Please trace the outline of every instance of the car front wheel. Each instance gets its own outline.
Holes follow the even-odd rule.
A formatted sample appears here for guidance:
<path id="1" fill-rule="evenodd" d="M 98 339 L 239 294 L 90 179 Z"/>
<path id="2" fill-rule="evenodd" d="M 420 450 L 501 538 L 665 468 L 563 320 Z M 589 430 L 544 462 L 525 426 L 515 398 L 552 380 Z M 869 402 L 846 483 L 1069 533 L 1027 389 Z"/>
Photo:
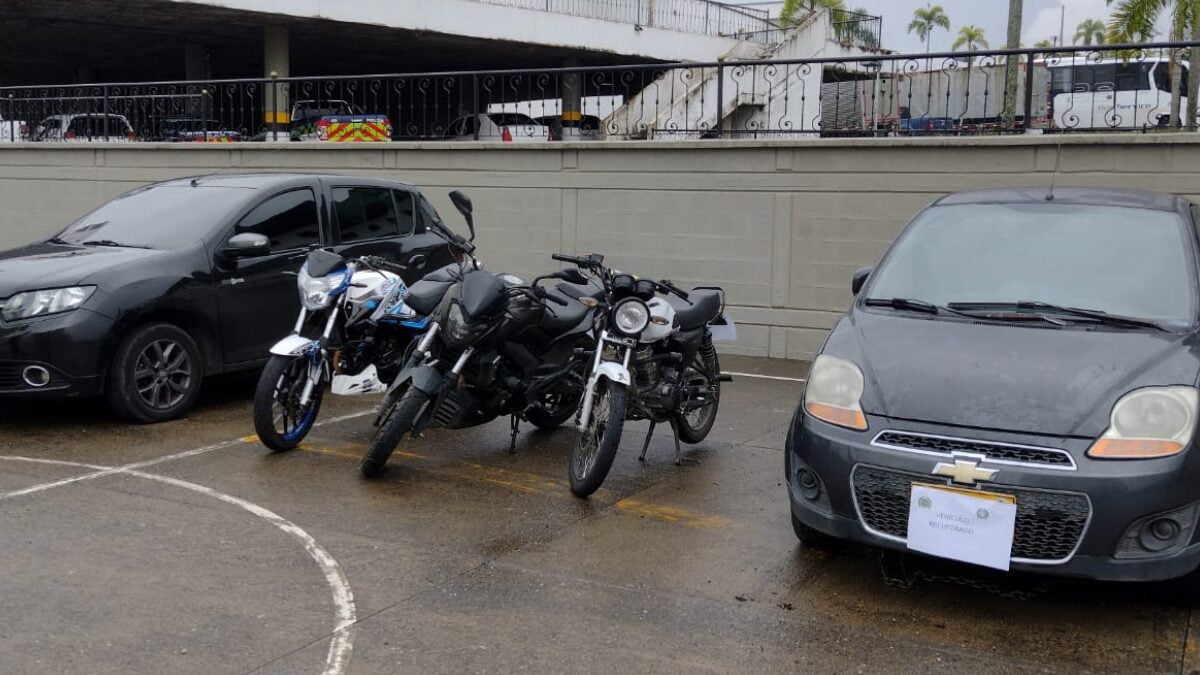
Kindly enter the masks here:
<path id="1" fill-rule="evenodd" d="M 184 331 L 173 325 L 165 323 L 151 323 L 135 328 L 118 345 L 110 368 L 107 392 L 107 398 L 112 408 L 121 416 L 138 423 L 148 424 L 166 421 L 179 417 L 191 407 L 199 393 L 203 371 L 200 351 L 193 339 Z"/>

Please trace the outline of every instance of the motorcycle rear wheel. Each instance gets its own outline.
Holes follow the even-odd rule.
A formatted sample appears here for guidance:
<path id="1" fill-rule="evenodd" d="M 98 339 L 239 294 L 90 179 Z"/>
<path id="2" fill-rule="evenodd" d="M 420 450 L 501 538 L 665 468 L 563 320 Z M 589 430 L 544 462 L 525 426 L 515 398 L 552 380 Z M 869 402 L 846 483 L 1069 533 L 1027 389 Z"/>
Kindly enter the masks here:
<path id="1" fill-rule="evenodd" d="M 572 493 L 581 498 L 587 498 L 601 487 L 611 468 L 620 442 L 626 410 L 627 391 L 624 385 L 602 378 L 597 385 L 597 390 L 593 398 L 592 409 L 587 430 L 576 429 L 568 473 Z"/>
<path id="2" fill-rule="evenodd" d="M 713 388 L 715 392 L 713 399 L 708 405 L 676 416 L 678 434 L 681 441 L 690 444 L 700 443 L 707 437 L 714 425 L 719 406 L 720 394 L 720 366 L 716 351 L 710 338 L 706 338 L 697 355 L 694 363 L 685 369 L 683 379 L 686 385 L 699 386 L 703 385 Z"/>
<path id="3" fill-rule="evenodd" d="M 289 451 L 299 446 L 315 424 L 321 405 L 324 392 L 324 383 L 318 383 L 313 389 L 308 406 L 299 406 L 299 400 L 308 376 L 309 363 L 306 358 L 291 357 L 275 355 L 269 360 L 260 377 L 255 393 L 253 418 L 256 432 L 260 441 L 274 452 Z"/>
<path id="4" fill-rule="evenodd" d="M 415 388 L 409 387 L 383 423 L 359 465 L 360 473 L 367 478 L 376 478 L 382 475 L 389 459 L 406 433 L 411 431 L 429 400 L 429 396 Z"/>

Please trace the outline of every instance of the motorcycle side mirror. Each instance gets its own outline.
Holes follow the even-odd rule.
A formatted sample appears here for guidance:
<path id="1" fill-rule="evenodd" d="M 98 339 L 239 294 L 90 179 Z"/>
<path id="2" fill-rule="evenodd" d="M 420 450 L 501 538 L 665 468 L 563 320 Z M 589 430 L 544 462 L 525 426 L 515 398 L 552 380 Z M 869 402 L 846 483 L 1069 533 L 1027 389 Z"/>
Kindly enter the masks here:
<path id="1" fill-rule="evenodd" d="M 854 295 L 858 294 L 867 280 L 874 270 L 874 266 L 868 266 L 855 271 L 852 278 L 851 290 Z"/>
<path id="2" fill-rule="evenodd" d="M 269 254 L 271 249 L 269 237 L 261 234 L 248 232 L 235 235 L 229 239 L 221 252 L 227 257 L 237 259 L 263 256 Z"/>
<path id="3" fill-rule="evenodd" d="M 469 241 L 474 241 L 476 235 L 473 220 L 473 205 L 471 199 L 459 190 L 455 190 L 449 193 L 449 198 L 454 205 L 463 216 L 467 224 L 471 234 Z"/>

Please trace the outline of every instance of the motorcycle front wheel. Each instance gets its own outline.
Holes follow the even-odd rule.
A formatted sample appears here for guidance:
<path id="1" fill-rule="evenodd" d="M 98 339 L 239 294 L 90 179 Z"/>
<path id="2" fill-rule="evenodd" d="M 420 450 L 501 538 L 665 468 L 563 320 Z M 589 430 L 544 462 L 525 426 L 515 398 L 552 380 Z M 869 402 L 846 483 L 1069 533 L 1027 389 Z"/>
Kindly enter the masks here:
<path id="1" fill-rule="evenodd" d="M 269 360 L 260 377 L 254 399 L 254 426 L 259 439 L 265 446 L 276 452 L 292 450 L 298 446 L 312 429 L 318 415 L 324 392 L 323 383 L 319 382 L 315 385 L 307 405 L 301 405 L 300 400 L 309 374 L 309 362 L 306 358 L 288 357 L 275 355 Z"/>
<path id="2" fill-rule="evenodd" d="M 390 457 L 406 433 L 412 430 L 429 399 L 428 395 L 410 386 L 395 405 L 393 410 L 386 416 L 359 466 L 360 472 L 365 478 L 377 478 L 382 474 Z"/>
<path id="3" fill-rule="evenodd" d="M 600 488 L 612 466 L 621 438 L 626 409 L 627 391 L 624 385 L 602 378 L 597 384 L 587 428 L 583 430 L 575 429 L 575 439 L 570 458 L 569 475 L 571 492 L 578 497 L 586 498 Z"/>

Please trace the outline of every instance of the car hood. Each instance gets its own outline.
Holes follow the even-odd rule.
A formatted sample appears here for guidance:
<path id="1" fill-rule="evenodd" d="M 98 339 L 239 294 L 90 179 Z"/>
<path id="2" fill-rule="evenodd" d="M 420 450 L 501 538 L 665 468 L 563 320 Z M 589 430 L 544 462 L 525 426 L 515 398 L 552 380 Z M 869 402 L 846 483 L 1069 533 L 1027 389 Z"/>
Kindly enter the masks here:
<path id="1" fill-rule="evenodd" d="M 1105 431 L 1112 405 L 1125 393 L 1144 386 L 1195 384 L 1200 368 L 1200 344 L 1195 333 L 1177 334 L 1149 330 L 1063 329 L 928 318 L 856 309 L 836 326 L 823 352 L 853 360 L 863 369 L 866 382 L 862 405 L 868 414 L 950 425 L 1052 435 L 1093 437 Z"/>
<path id="2" fill-rule="evenodd" d="M 98 272 L 161 253 L 155 250 L 90 246 L 86 247 L 40 243 L 0 252 L 0 298 L 5 298 L 22 291 L 71 286 L 83 283 Z"/>

